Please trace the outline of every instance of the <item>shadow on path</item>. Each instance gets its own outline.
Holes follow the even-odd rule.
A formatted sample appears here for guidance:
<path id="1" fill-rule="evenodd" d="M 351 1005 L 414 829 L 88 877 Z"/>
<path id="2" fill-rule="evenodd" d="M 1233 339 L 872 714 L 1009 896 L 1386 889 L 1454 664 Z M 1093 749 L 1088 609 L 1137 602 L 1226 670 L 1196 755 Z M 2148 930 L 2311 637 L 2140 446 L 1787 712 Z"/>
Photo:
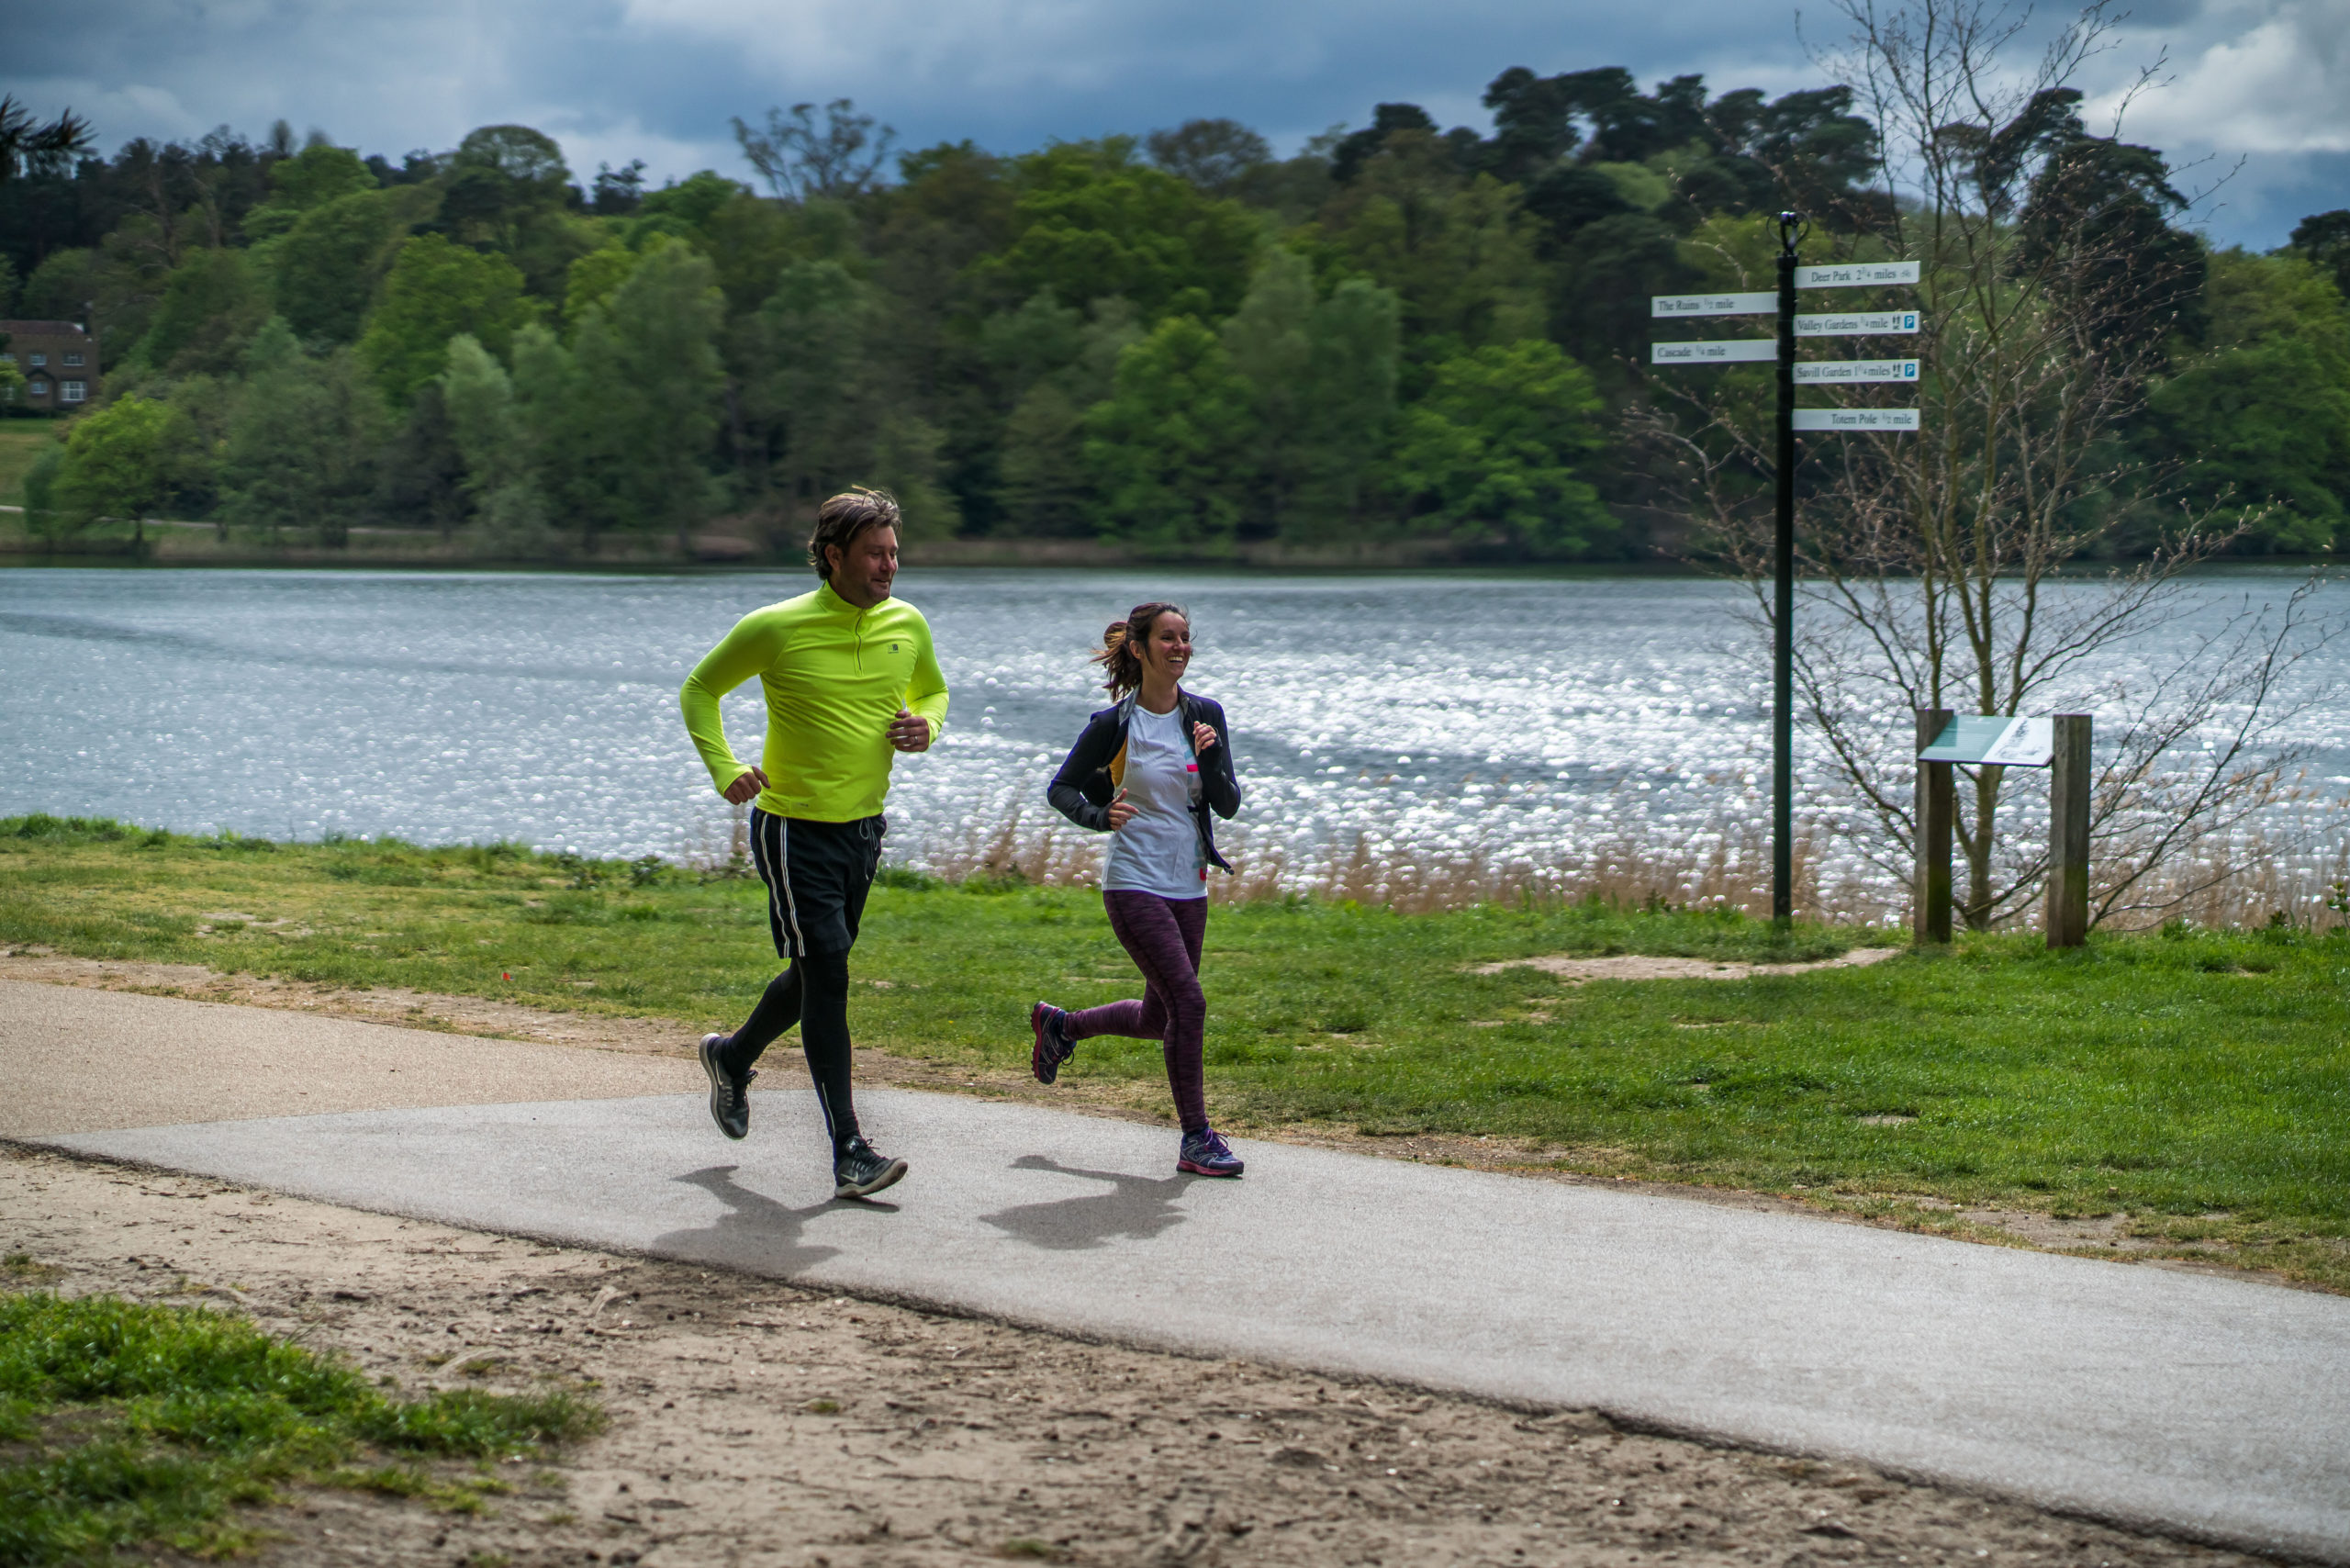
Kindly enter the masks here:
<path id="1" fill-rule="evenodd" d="M 789 1277 L 837 1256 L 843 1249 L 802 1242 L 802 1230 L 810 1217 L 840 1207 L 895 1213 L 891 1205 L 874 1204 L 844 1204 L 832 1200 L 796 1210 L 739 1184 L 734 1178 L 738 1166 L 709 1167 L 674 1179 L 701 1188 L 727 1206 L 728 1212 L 709 1226 L 665 1233 L 650 1243 L 653 1251 L 693 1261 L 722 1264 L 778 1277 Z"/>
<path id="2" fill-rule="evenodd" d="M 1174 1202 L 1195 1179 L 1184 1173 L 1160 1179 L 1065 1166 L 1043 1155 L 1026 1155 L 1013 1161 L 1012 1169 L 1048 1171 L 1111 1184 L 1107 1191 L 1059 1200 L 1022 1205 L 980 1216 L 984 1222 L 1031 1246 L 1052 1250 L 1080 1250 L 1100 1248 L 1113 1237 L 1149 1241 L 1186 1218 L 1173 1208 Z"/>

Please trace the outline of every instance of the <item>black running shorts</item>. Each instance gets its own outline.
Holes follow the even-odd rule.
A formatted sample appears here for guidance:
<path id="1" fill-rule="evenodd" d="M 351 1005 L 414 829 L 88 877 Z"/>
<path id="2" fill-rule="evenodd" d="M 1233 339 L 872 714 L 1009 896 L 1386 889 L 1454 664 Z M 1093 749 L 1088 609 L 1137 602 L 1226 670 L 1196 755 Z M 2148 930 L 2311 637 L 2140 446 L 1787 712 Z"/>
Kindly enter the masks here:
<path id="1" fill-rule="evenodd" d="M 814 953 L 845 953 L 853 946 L 873 877 L 877 873 L 886 819 L 879 815 L 842 823 L 786 818 L 754 808 L 749 834 L 755 867 L 767 889 L 771 929 L 778 956 L 789 959 Z"/>

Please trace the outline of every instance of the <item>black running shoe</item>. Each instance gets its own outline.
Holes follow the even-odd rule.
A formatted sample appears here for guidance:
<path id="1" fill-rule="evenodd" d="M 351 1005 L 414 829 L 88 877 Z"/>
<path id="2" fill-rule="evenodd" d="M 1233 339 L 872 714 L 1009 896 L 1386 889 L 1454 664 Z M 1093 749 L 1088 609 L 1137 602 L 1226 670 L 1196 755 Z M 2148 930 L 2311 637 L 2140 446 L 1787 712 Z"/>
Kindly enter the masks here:
<path id="1" fill-rule="evenodd" d="M 1031 1021 L 1035 1040 L 1032 1055 L 1032 1072 L 1040 1082 L 1048 1085 L 1055 1083 L 1059 1067 L 1074 1053 L 1075 1044 L 1067 1039 L 1064 1027 L 1068 1014 L 1065 1011 L 1040 1000 L 1032 1007 Z"/>
<path id="2" fill-rule="evenodd" d="M 722 1052 L 730 1036 L 714 1033 L 703 1036 L 698 1052 L 711 1084 L 710 1112 L 721 1131 L 731 1139 L 746 1137 L 749 1124 L 748 1088 L 750 1081 L 756 1076 L 755 1069 L 736 1073 L 724 1064 Z"/>
<path id="3" fill-rule="evenodd" d="M 906 1161 L 882 1157 L 860 1137 L 852 1137 L 835 1157 L 836 1198 L 863 1198 L 898 1182 L 907 1172 Z"/>

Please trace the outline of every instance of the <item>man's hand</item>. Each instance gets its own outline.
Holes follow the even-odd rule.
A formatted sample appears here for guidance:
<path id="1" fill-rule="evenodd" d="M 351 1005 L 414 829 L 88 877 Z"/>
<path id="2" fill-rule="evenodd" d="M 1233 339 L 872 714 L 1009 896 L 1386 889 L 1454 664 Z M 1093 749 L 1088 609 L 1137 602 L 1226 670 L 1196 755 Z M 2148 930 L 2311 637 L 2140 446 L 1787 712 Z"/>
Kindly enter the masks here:
<path id="1" fill-rule="evenodd" d="M 1192 734 L 1194 755 L 1203 755 L 1217 744 L 1216 733 L 1211 724 L 1204 722 L 1195 722 Z"/>
<path id="2" fill-rule="evenodd" d="M 1138 813 L 1138 808 L 1127 801 L 1125 790 L 1121 788 L 1106 810 L 1110 831 L 1119 831 Z"/>
<path id="3" fill-rule="evenodd" d="M 754 766 L 742 774 L 722 790 L 723 798 L 731 803 L 739 805 L 751 801 L 768 787 L 769 779 L 762 769 Z"/>
<path id="4" fill-rule="evenodd" d="M 912 714 L 901 707 L 889 726 L 887 733 L 890 744 L 900 752 L 917 753 L 927 750 L 932 741 L 932 726 L 927 719 Z"/>

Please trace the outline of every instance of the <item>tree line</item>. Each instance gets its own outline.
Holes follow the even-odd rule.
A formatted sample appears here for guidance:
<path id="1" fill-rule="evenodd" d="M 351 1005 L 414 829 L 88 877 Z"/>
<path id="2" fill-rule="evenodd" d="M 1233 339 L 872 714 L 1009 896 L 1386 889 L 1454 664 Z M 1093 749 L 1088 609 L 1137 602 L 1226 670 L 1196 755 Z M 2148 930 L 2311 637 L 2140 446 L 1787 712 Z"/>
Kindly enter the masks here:
<path id="1" fill-rule="evenodd" d="M 909 151 L 846 99 L 733 122 L 750 181 L 711 170 L 649 190 L 640 163 L 576 178 L 553 140 L 525 126 L 483 127 L 449 151 L 386 160 L 277 127 L 258 144 L 224 129 L 189 144 L 136 140 L 101 158 L 73 121 L 0 138 L 0 317 L 85 320 L 104 343 L 104 396 L 37 465 L 26 490 L 37 526 L 64 532 L 101 517 L 171 516 L 333 544 L 357 526 L 426 529 L 501 558 L 549 559 L 631 535 L 685 548 L 713 526 L 786 550 L 820 497 L 854 481 L 895 490 L 914 536 L 1067 537 L 1205 554 L 1240 544 L 1423 541 L 1512 558 L 1605 559 L 1684 546 L 1682 492 L 1655 445 L 1628 437 L 1658 394 L 1644 370 L 1652 293 L 1753 286 L 1772 214 L 1792 206 L 1815 216 L 1814 256 L 1880 253 L 1894 223 L 1876 127 L 1842 85 L 1769 97 L 1683 75 L 1648 89 L 1617 67 L 1545 76 L 1514 67 L 1487 86 L 1493 129 L 1444 129 L 1416 105 L 1386 104 L 1286 158 L 1227 118 L 1001 155 L 964 140 Z M 2124 235 L 2161 277 L 2141 294 L 2147 393 L 2106 436 L 2114 482 L 2077 503 L 2146 517 L 2101 539 L 2156 539 L 2180 495 L 2242 515 L 2233 547 L 2256 553 L 2330 549 L 2350 499 L 2350 211 L 2313 216 L 2274 254 L 2215 250 L 2183 226 L 2188 210 L 2158 151 L 2090 135 L 2061 103 L 2032 143 L 2049 169 L 1998 221 L 2019 233 Z"/>

